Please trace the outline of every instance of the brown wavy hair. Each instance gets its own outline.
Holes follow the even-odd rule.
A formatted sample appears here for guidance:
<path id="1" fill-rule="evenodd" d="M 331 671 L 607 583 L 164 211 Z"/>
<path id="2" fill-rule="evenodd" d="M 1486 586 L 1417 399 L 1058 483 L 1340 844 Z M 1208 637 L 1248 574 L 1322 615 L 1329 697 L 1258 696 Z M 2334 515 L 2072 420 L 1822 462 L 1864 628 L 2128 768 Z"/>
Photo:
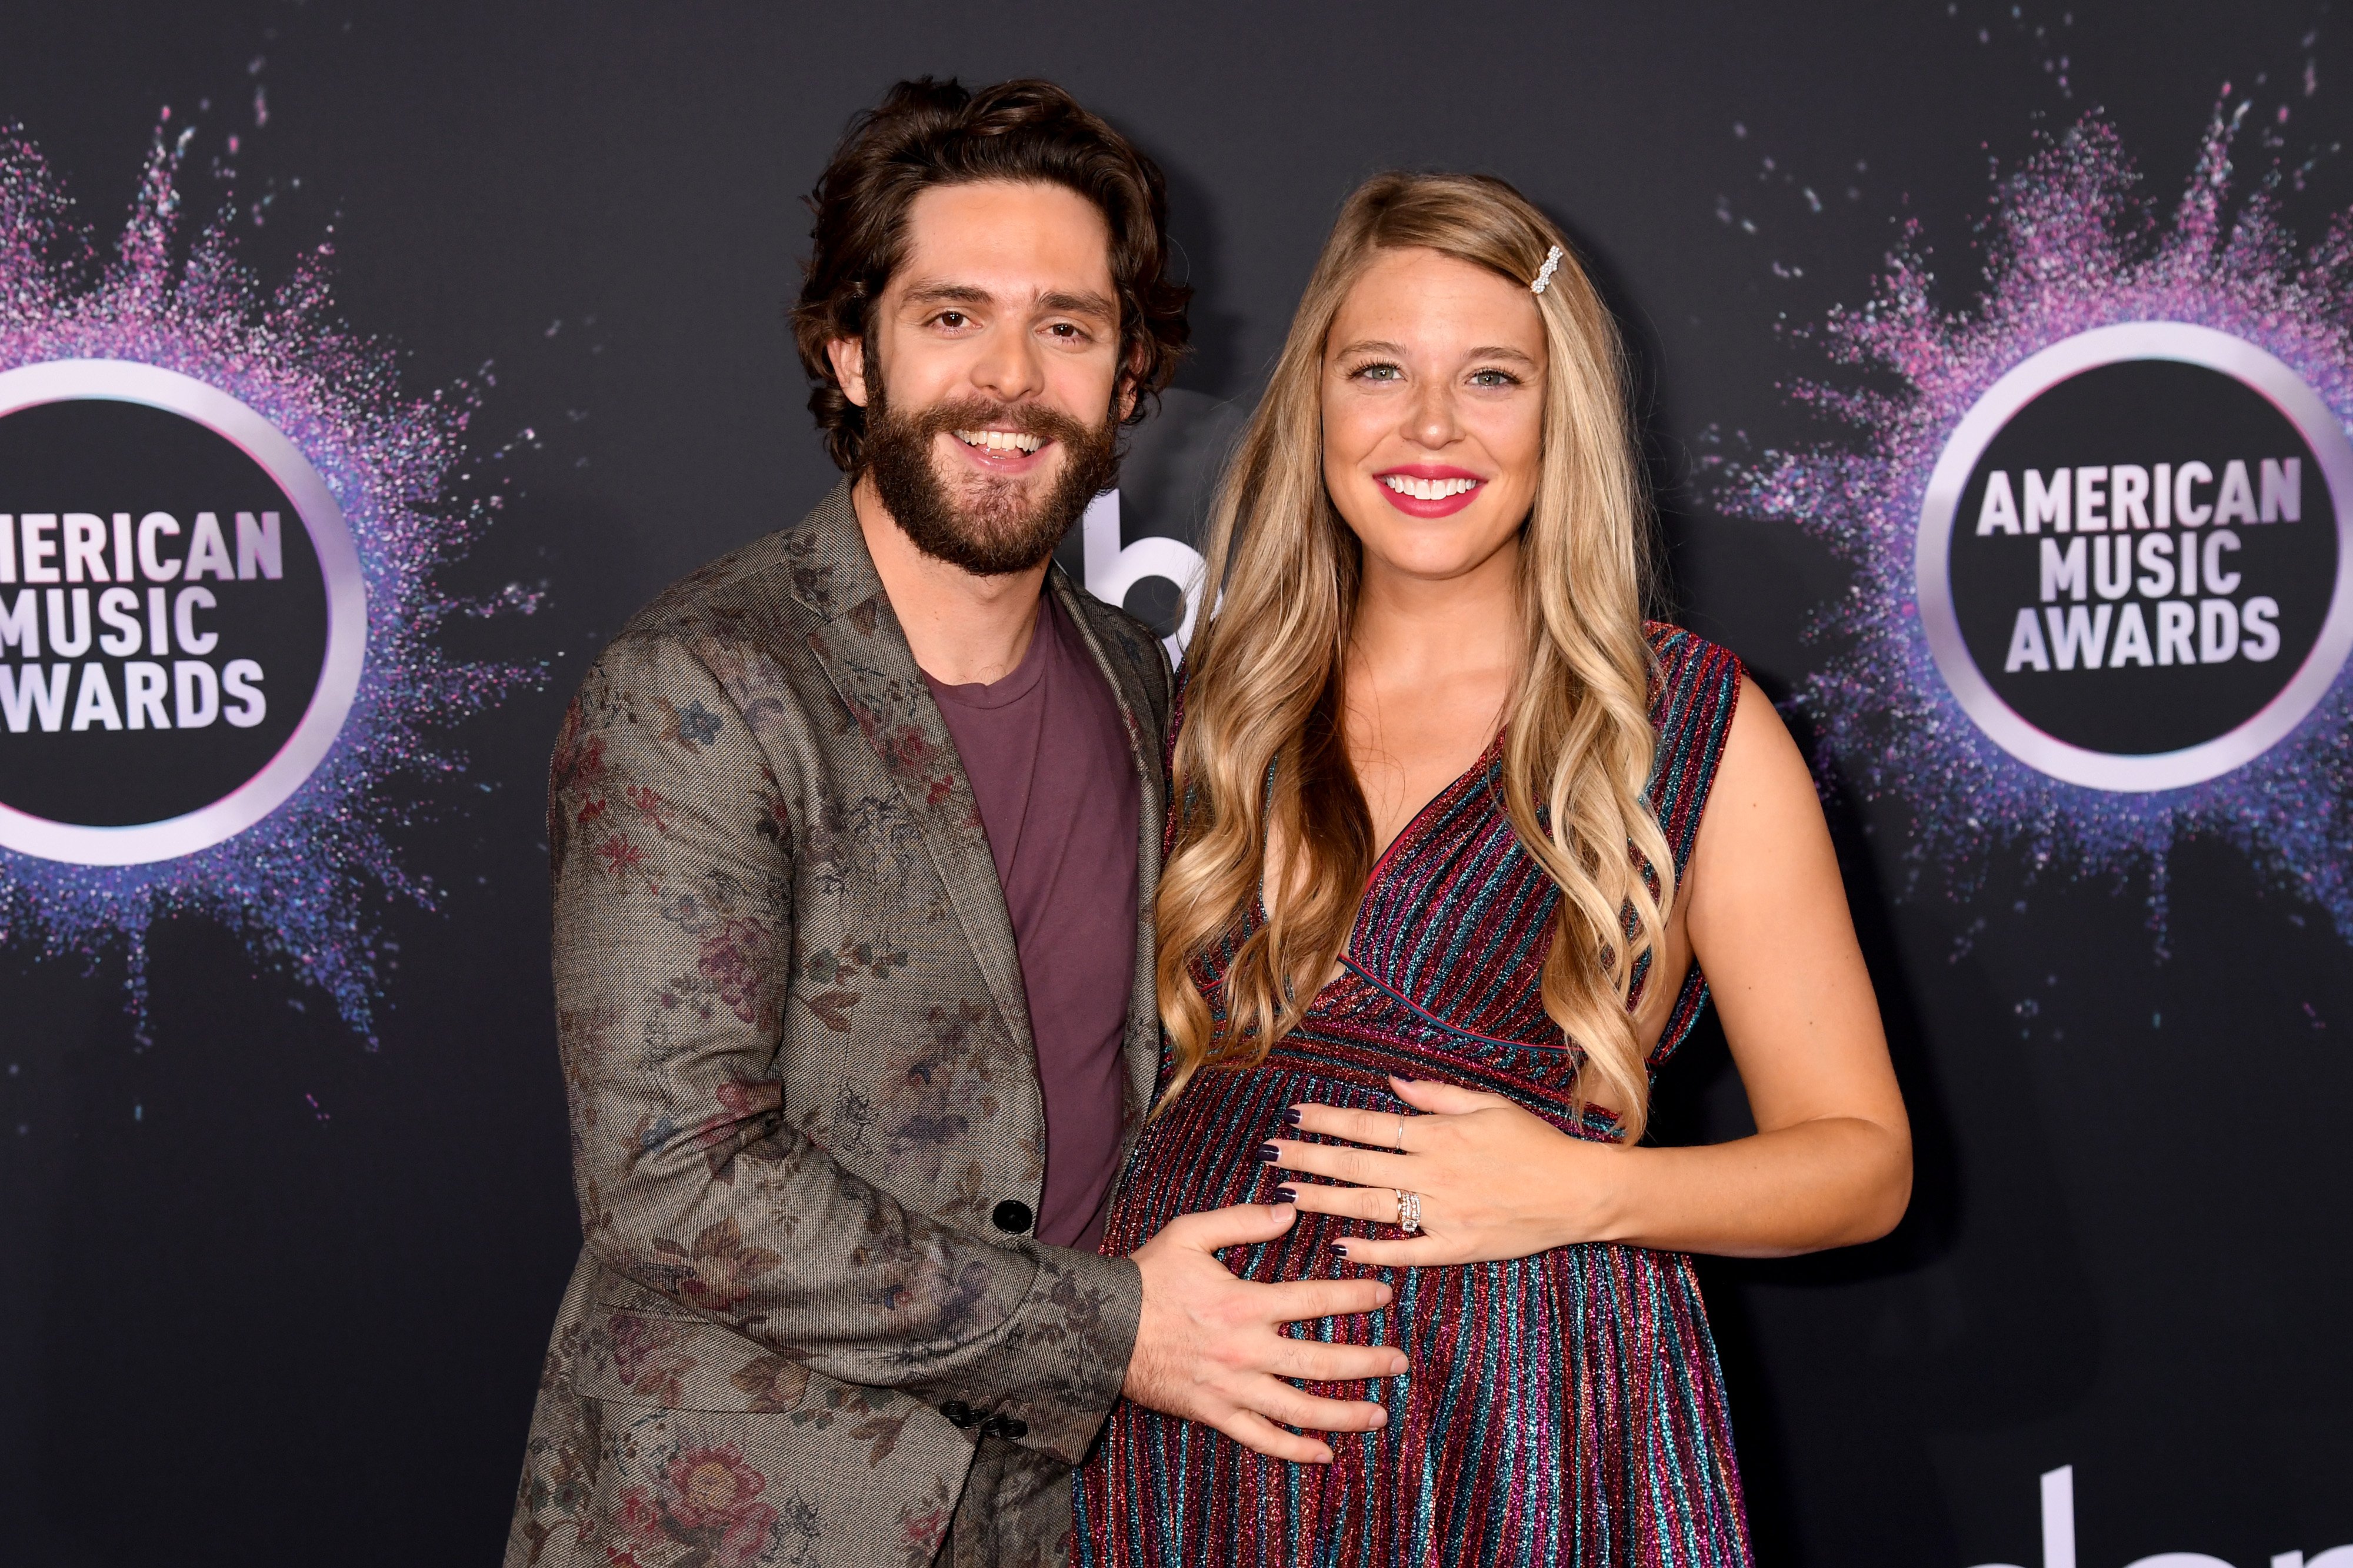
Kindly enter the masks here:
<path id="1" fill-rule="evenodd" d="M 1120 306 L 1124 384 L 1140 394 L 1128 423 L 1143 420 L 1187 348 L 1189 287 L 1171 278 L 1164 180 L 1158 167 L 1109 124 L 1050 81 L 1022 79 L 975 90 L 926 77 L 897 83 L 880 105 L 855 117 L 807 202 L 816 218 L 802 289 L 789 314 L 800 358 L 813 387 L 809 404 L 835 463 L 847 472 L 860 468 L 866 411 L 849 399 L 833 370 L 826 345 L 836 339 L 864 338 L 871 355 L 871 310 L 902 258 L 907 210 L 920 192 L 937 185 L 997 181 L 1061 184 L 1102 210 L 1112 236 L 1111 269 Z"/>
<path id="2" fill-rule="evenodd" d="M 1648 702 L 1652 664 L 1643 620 L 1654 567 L 1650 512 L 1633 451 L 1621 342 L 1609 312 L 1556 227 L 1507 184 L 1477 175 L 1385 174 L 1349 198 L 1318 262 L 1271 381 L 1225 477 L 1210 519 L 1202 624 L 1188 649 L 1185 714 L 1174 748 L 1175 838 L 1156 900 L 1158 1000 L 1175 1059 L 1161 1109 L 1203 1068 L 1250 1068 L 1299 1020 L 1343 949 L 1372 865 L 1370 817 L 1341 737 L 1343 673 L 1361 573 L 1361 546 L 1332 504 L 1323 479 L 1321 386 L 1327 335 L 1345 298 L 1382 251 L 1424 247 L 1528 287 L 1556 245 L 1564 258 L 1537 305 L 1547 347 L 1540 476 L 1520 544 L 1517 604 L 1525 650 L 1505 710 L 1503 789 L 1516 838 L 1561 889 L 1558 921 L 1541 973 L 1545 1008 L 1611 1093 L 1630 1142 L 1648 1119 L 1648 1069 L 1628 1005 L 1641 955 L 1660 950 L 1674 891 L 1674 861 L 1646 795 L 1656 747 Z M 1239 935 L 1218 1008 L 1198 985 L 1195 961 Z M 1265 923 L 1249 931 L 1250 904 L 1270 879 L 1284 891 Z M 1268 867 L 1271 829 L 1289 864 Z"/>

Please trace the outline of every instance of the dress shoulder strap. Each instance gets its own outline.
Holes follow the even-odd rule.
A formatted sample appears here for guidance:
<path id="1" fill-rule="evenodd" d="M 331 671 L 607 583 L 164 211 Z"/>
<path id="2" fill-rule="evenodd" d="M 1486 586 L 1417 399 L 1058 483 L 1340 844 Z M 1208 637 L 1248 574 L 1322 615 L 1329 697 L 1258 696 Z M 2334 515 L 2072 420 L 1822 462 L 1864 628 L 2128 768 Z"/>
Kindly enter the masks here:
<path id="1" fill-rule="evenodd" d="M 1680 871 L 1686 868 L 1739 695 L 1745 668 L 1732 652 L 1681 627 L 1659 621 L 1646 625 L 1646 636 L 1652 652 L 1651 721 L 1659 741 L 1649 794 Z"/>

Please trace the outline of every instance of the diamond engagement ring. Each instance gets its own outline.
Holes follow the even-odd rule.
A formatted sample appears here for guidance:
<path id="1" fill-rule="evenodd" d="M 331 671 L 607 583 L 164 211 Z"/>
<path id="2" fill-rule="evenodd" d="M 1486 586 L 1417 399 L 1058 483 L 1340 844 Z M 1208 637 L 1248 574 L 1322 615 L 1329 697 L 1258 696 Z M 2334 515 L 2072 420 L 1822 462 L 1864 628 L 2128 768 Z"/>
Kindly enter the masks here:
<path id="1" fill-rule="evenodd" d="M 1421 1227 L 1421 1194 L 1399 1189 L 1395 1191 L 1399 1211 L 1398 1226 L 1405 1235 L 1411 1236 L 1419 1233 Z"/>

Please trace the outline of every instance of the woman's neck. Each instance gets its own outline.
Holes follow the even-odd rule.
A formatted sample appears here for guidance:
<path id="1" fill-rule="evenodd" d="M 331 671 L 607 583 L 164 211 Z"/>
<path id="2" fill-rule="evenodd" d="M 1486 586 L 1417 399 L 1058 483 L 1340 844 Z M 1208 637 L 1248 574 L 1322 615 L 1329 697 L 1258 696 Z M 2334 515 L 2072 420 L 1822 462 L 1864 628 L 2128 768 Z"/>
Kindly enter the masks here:
<path id="1" fill-rule="evenodd" d="M 1518 545 L 1515 539 L 1466 574 L 1433 579 L 1397 570 L 1366 553 L 1350 632 L 1349 675 L 1383 686 L 1411 689 L 1450 685 L 1459 679 L 1514 668 L 1520 658 L 1521 637 L 1517 579 Z"/>

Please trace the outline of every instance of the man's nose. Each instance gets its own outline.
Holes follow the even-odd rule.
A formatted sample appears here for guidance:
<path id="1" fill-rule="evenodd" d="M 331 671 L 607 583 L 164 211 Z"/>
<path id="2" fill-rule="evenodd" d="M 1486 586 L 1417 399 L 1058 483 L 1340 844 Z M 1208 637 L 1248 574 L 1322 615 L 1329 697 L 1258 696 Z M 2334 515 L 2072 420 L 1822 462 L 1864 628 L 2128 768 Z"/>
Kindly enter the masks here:
<path id="1" fill-rule="evenodd" d="M 1004 402 L 1014 402 L 1042 391 L 1046 381 L 1037 350 L 1026 331 L 1002 331 L 988 334 L 972 368 L 972 378 L 976 388 Z"/>

